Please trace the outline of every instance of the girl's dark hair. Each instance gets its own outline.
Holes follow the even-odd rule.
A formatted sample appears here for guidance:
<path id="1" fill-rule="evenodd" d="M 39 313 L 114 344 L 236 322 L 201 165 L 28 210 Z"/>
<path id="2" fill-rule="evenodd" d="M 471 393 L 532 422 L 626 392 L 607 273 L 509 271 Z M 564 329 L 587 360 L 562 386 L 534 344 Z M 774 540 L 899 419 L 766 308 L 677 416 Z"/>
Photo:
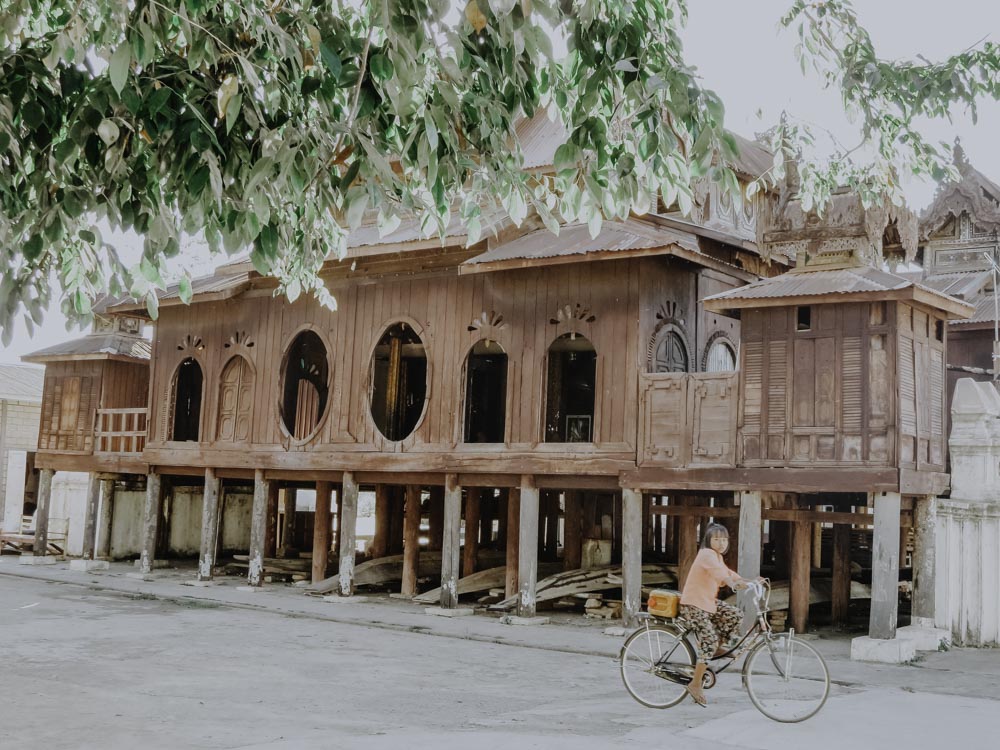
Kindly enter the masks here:
<path id="1" fill-rule="evenodd" d="M 728 538 L 729 532 L 725 526 L 717 523 L 710 523 L 707 527 L 704 533 L 701 548 L 710 548 L 712 539 L 717 536 L 724 536 Z"/>

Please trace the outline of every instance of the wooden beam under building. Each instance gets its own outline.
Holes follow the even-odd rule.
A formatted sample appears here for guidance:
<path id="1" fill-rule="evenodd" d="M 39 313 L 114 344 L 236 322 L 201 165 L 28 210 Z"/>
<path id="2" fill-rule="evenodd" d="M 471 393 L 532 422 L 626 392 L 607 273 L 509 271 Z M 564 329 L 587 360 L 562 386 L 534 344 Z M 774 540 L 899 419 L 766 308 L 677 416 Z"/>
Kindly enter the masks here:
<path id="1" fill-rule="evenodd" d="M 331 541 L 332 520 L 331 505 L 333 485 L 329 482 L 321 481 L 316 483 L 316 496 L 313 538 L 311 577 L 312 583 L 317 583 L 327 577 L 327 571 Z"/>
<path id="2" fill-rule="evenodd" d="M 403 567 L 401 587 L 401 595 L 411 597 L 417 595 L 417 576 L 419 565 L 419 531 L 421 516 L 421 488 L 416 485 L 407 485 L 405 493 L 405 499 L 403 537 Z"/>

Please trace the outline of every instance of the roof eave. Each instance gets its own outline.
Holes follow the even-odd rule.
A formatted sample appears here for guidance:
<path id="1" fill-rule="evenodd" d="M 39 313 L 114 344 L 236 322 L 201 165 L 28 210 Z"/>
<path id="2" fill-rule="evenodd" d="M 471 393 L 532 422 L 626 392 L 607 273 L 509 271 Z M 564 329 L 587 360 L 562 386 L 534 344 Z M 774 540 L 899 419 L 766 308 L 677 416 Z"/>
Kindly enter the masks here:
<path id="1" fill-rule="evenodd" d="M 65 354 L 50 354 L 38 353 L 25 355 L 20 358 L 23 362 L 35 364 L 46 364 L 60 362 L 85 361 L 115 361 L 140 364 L 149 364 L 151 358 L 145 357 L 138 357 L 116 353 L 104 352 L 95 352 L 93 353 Z"/>
<path id="2" fill-rule="evenodd" d="M 956 299 L 919 286 L 909 286 L 901 289 L 803 295 L 766 298 L 729 298 L 730 292 L 704 298 L 701 303 L 708 312 L 723 313 L 730 310 L 822 304 L 833 304 L 868 301 L 911 301 L 944 312 L 949 319 L 970 317 L 975 311 L 975 307 Z"/>

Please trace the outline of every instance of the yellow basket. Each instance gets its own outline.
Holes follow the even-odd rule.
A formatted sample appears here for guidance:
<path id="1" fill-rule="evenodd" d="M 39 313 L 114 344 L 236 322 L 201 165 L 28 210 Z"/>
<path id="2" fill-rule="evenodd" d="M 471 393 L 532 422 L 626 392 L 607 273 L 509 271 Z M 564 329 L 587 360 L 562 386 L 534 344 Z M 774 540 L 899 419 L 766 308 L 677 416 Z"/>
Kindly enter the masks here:
<path id="1" fill-rule="evenodd" d="M 647 602 L 647 609 L 650 614 L 660 617 L 667 618 L 677 618 L 681 596 L 679 592 L 671 590 L 653 590 L 651 593 Z"/>

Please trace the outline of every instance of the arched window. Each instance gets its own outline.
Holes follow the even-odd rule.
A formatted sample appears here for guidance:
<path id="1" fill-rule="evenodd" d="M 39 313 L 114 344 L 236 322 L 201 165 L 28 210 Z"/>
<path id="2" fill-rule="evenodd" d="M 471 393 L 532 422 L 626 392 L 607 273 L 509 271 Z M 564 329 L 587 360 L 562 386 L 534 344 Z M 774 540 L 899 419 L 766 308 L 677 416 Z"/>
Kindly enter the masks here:
<path id="1" fill-rule="evenodd" d="M 294 439 L 305 440 L 315 433 L 327 406 L 329 391 L 329 367 L 327 350 L 321 339 L 315 332 L 306 330 L 298 334 L 293 341 L 286 355 L 283 371 L 282 408 L 281 413 L 284 427 Z"/>
<path id="2" fill-rule="evenodd" d="M 253 371 L 248 361 L 243 356 L 233 356 L 223 370 L 220 382 L 218 433 L 217 439 L 221 441 L 244 442 L 250 440 L 254 377 Z"/>
<path id="3" fill-rule="evenodd" d="M 466 373 L 464 441 L 468 443 L 504 443 L 505 433 L 506 383 L 508 358 L 501 346 L 494 341 L 482 340 L 474 345 L 467 358 Z"/>
<path id="4" fill-rule="evenodd" d="M 729 341 L 723 338 L 717 338 L 714 342 L 710 344 L 706 357 L 705 364 L 705 371 L 710 373 L 715 372 L 727 372 L 736 370 L 736 353 Z"/>
<path id="5" fill-rule="evenodd" d="M 171 439 L 175 441 L 199 441 L 203 378 L 202 368 L 194 358 L 187 358 L 179 364 L 174 383 L 174 400 L 173 423 Z"/>
<path id="6" fill-rule="evenodd" d="M 589 339 L 578 334 L 565 334 L 553 342 L 548 352 L 545 437 L 545 442 L 592 442 L 596 383 L 596 352 Z"/>
<path id="7" fill-rule="evenodd" d="M 396 323 L 388 328 L 380 339 L 374 351 L 372 366 L 371 414 L 376 426 L 385 438 L 392 441 L 402 440 L 411 434 L 416 427 L 422 413 L 426 397 L 427 385 L 427 361 L 424 346 L 418 335 L 405 323 Z"/>
<path id="8" fill-rule="evenodd" d="M 688 372 L 690 367 L 686 348 L 683 340 L 679 333 L 670 328 L 664 328 L 658 336 L 656 342 L 651 363 L 652 372 L 657 373 Z"/>

